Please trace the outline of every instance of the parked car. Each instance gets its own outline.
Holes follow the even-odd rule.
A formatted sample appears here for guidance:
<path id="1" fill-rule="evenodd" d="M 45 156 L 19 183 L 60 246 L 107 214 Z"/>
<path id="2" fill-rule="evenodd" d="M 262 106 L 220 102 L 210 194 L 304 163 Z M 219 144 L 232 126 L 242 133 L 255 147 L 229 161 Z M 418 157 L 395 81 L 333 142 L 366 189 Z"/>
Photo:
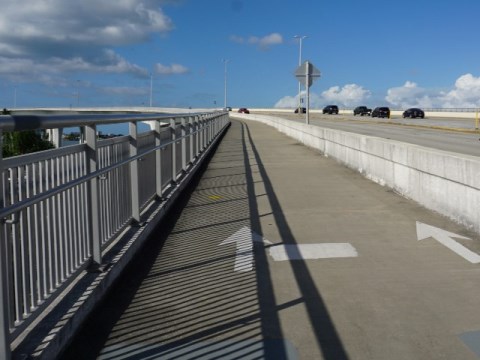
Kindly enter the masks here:
<path id="1" fill-rule="evenodd" d="M 353 113 L 354 117 L 356 115 L 364 116 L 365 115 L 371 115 L 372 109 L 370 109 L 365 106 L 359 106 L 354 109 Z"/>
<path id="2" fill-rule="evenodd" d="M 334 105 L 328 105 L 323 108 L 323 114 L 327 114 L 325 113 L 332 114 L 338 114 L 339 112 L 338 106 Z"/>
<path id="3" fill-rule="evenodd" d="M 246 108 L 239 108 L 238 112 L 241 113 L 249 114 L 250 113 L 248 109 Z"/>
<path id="4" fill-rule="evenodd" d="M 410 108 L 403 112 L 403 118 L 410 117 L 410 118 L 414 118 L 419 117 L 423 119 L 425 116 L 425 115 L 424 111 L 418 108 Z"/>
<path id="5" fill-rule="evenodd" d="M 232 111 L 232 107 L 226 107 L 225 110 L 230 111 Z"/>
<path id="6" fill-rule="evenodd" d="M 294 112 L 295 113 L 306 113 L 306 108 L 304 107 L 298 107 L 300 108 L 296 108 Z"/>
<path id="7" fill-rule="evenodd" d="M 390 118 L 390 109 L 387 107 L 376 107 L 371 114 L 372 117 L 389 118 Z"/>

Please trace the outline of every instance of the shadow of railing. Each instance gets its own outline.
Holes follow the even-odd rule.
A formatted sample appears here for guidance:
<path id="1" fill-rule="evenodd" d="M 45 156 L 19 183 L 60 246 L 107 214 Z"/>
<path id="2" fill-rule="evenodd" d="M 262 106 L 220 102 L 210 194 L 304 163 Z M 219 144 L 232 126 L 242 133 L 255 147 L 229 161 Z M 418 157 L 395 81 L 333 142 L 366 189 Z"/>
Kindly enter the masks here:
<path id="1" fill-rule="evenodd" d="M 64 359 L 273 359 L 297 359 L 296 348 L 285 337 L 279 315 L 281 310 L 304 304 L 319 348 L 326 360 L 348 358 L 323 300 L 304 261 L 291 262 L 291 267 L 302 296 L 282 304 L 276 303 L 271 270 L 268 264 L 267 247 L 263 244 L 254 244 L 254 271 L 234 272 L 235 253 L 234 244 L 219 245 L 244 226 L 262 235 L 261 216 L 257 202 L 259 197 L 268 199 L 283 243 L 295 243 L 294 237 L 284 217 L 283 212 L 246 124 L 234 121 L 199 182 L 184 196 L 175 213 L 166 218 L 100 308 L 93 315 L 70 348 L 63 355 Z M 256 194 L 255 186 L 260 176 L 266 193 Z"/>

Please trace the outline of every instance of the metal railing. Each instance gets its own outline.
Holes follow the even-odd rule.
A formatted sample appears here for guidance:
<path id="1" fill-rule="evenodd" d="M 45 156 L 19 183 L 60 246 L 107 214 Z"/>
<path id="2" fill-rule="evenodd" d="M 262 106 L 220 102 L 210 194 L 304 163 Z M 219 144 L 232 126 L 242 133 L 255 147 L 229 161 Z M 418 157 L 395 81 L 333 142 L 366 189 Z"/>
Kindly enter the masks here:
<path id="1" fill-rule="evenodd" d="M 84 130 L 86 143 L 4 159 L 0 156 L 0 190 L 1 197 L 0 224 L 0 357 L 8 359 L 10 355 L 10 344 L 82 271 L 101 267 L 103 250 L 129 225 L 140 221 L 140 214 L 153 200 L 160 199 L 189 169 L 198 157 L 227 126 L 229 120 L 227 112 L 168 115 L 142 114 L 132 115 L 120 114 L 100 115 L 0 116 L 0 140 L 4 131 L 71 127 L 80 125 Z M 97 138 L 96 125 L 129 122 L 129 135 L 103 140 Z M 155 129 L 144 133 L 137 133 L 138 121 L 154 121 Z"/>

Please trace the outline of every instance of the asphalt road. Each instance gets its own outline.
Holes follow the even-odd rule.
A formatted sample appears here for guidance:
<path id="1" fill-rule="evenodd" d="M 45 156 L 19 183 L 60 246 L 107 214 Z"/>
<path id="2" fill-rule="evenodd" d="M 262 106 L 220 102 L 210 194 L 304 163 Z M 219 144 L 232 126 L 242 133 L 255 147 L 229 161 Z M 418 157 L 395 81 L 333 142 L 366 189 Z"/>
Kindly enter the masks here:
<path id="1" fill-rule="evenodd" d="M 480 132 L 474 133 L 475 124 L 474 120 L 458 119 L 432 118 L 418 119 L 403 119 L 399 116 L 386 119 L 372 118 L 368 116 L 363 117 L 350 115 L 326 115 L 315 113 L 310 113 L 310 124 L 330 128 L 405 142 L 446 151 L 476 156 L 480 156 Z M 305 122 L 305 114 L 298 115 L 283 113 L 266 113 L 262 112 L 261 114 L 279 117 L 301 122 Z"/>

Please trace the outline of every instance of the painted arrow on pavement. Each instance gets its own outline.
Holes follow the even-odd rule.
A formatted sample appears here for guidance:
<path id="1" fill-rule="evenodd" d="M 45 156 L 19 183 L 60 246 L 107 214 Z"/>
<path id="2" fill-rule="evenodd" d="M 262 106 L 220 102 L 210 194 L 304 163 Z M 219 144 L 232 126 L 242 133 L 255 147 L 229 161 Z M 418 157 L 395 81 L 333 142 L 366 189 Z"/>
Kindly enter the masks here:
<path id="1" fill-rule="evenodd" d="M 265 239 L 257 233 L 251 231 L 246 225 L 221 243 L 219 245 L 223 245 L 235 243 L 236 245 L 236 253 L 234 269 L 235 272 L 245 272 L 253 270 L 253 242 L 260 242 L 270 244 L 272 243 Z"/>
<path id="2" fill-rule="evenodd" d="M 238 231 L 219 244 L 222 245 L 236 243 L 236 253 L 234 269 L 235 272 L 245 272 L 253 270 L 253 243 L 256 242 L 271 245 L 269 248 L 269 255 L 275 261 L 288 261 L 308 259 L 321 259 L 338 258 L 357 257 L 358 254 L 355 248 L 349 243 L 328 243 L 306 244 L 281 244 L 275 245 L 250 229 L 246 225 Z"/>
<path id="3" fill-rule="evenodd" d="M 451 250 L 464 258 L 468 261 L 475 264 L 480 263 L 480 255 L 472 251 L 455 241 L 453 238 L 465 239 L 466 240 L 471 240 L 470 238 L 459 235 L 433 226 L 416 221 L 417 239 L 420 241 L 432 237 L 445 246 Z"/>

